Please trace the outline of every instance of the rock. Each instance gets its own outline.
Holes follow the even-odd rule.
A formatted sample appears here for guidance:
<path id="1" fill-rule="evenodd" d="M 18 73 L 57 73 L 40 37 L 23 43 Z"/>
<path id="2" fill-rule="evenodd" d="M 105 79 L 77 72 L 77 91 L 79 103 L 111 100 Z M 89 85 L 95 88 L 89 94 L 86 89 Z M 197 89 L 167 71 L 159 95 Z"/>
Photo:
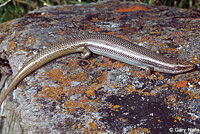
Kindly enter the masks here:
<path id="1" fill-rule="evenodd" d="M 98 33 L 111 34 L 131 41 L 138 45 L 145 47 L 154 51 L 162 49 L 161 52 L 166 53 L 173 57 L 183 58 L 196 64 L 197 70 L 182 74 L 176 75 L 161 73 L 155 73 L 158 79 L 154 82 L 150 82 L 145 77 L 144 70 L 106 57 L 102 57 L 94 54 L 88 59 L 89 63 L 81 60 L 80 54 L 73 54 L 61 57 L 45 65 L 29 75 L 20 82 L 16 88 L 14 94 L 14 99 L 12 92 L 8 97 L 4 106 L 4 113 L 5 117 L 1 119 L 0 129 L 3 134 L 7 133 L 10 125 L 10 133 L 75 133 L 134 133 L 138 132 L 151 133 L 164 133 L 184 131 L 200 131 L 199 112 L 199 95 L 200 83 L 199 79 L 200 47 L 199 43 L 200 37 L 199 31 L 200 15 L 200 11 L 193 9 L 183 9 L 161 6 L 151 6 L 146 4 L 131 2 L 109 1 L 105 1 L 97 3 L 70 5 L 63 6 L 45 7 L 31 12 L 24 17 L 4 23 L 0 25 L 0 52 L 6 51 L 9 55 L 8 60 L 14 76 L 21 67 L 39 51 L 53 44 L 63 40 L 89 33 Z"/>

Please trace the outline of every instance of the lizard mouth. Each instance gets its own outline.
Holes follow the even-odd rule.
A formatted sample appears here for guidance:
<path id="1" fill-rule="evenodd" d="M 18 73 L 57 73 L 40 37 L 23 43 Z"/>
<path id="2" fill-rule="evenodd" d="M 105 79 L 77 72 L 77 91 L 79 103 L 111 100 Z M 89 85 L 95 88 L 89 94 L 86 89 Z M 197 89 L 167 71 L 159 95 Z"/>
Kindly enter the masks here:
<path id="1" fill-rule="evenodd" d="M 178 73 L 182 73 L 190 71 L 196 68 L 196 65 L 192 63 L 190 63 L 186 65 L 183 65 L 176 67 L 175 72 Z"/>

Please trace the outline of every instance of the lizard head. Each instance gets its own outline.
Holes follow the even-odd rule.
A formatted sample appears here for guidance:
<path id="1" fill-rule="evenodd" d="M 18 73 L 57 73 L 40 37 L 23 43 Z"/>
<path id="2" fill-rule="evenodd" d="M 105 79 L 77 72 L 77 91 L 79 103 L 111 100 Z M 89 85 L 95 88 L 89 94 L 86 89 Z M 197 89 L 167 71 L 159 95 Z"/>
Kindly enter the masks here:
<path id="1" fill-rule="evenodd" d="M 174 62 L 174 73 L 172 74 L 175 74 L 187 72 L 194 69 L 196 67 L 195 64 L 192 63 L 182 59 L 177 58 L 179 59 L 174 60 L 175 64 Z"/>

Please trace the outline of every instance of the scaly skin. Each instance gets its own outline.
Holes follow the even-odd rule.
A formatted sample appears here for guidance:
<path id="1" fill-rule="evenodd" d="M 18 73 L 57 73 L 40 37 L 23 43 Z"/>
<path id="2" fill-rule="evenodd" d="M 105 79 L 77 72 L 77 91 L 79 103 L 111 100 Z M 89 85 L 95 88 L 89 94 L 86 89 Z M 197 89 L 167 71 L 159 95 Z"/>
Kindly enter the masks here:
<path id="1" fill-rule="evenodd" d="M 195 65 L 187 61 L 176 59 L 168 58 L 164 56 L 151 51 L 145 48 L 136 45 L 128 41 L 114 36 L 101 34 L 91 34 L 67 40 L 60 44 L 56 44 L 40 52 L 35 56 L 28 62 L 22 68 L 15 76 L 8 87 L 4 95 L 1 99 L 0 104 L 1 105 L 8 95 L 22 79 L 38 68 L 47 63 L 59 57 L 72 53 L 83 52 L 82 58 L 87 58 L 90 56 L 90 52 L 101 55 L 133 65 L 140 67 L 147 70 L 147 72 L 154 71 L 163 72 L 173 74 L 183 73 L 191 70 L 195 68 Z"/>

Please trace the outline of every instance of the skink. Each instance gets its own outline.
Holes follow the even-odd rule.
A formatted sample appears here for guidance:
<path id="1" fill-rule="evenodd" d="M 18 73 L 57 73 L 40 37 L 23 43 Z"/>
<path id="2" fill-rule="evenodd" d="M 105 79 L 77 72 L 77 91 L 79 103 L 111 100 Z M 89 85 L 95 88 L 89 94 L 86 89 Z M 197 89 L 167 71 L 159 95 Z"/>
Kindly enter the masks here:
<path id="1" fill-rule="evenodd" d="M 1 99 L 0 106 L 7 96 L 13 89 L 21 80 L 32 72 L 48 62 L 49 62 L 59 57 L 69 54 L 78 52 L 82 52 L 82 58 L 87 58 L 90 56 L 91 52 L 96 54 L 101 55 L 133 65 L 137 66 L 144 69 L 148 72 L 153 71 L 163 72 L 165 73 L 176 74 L 186 72 L 191 70 L 195 68 L 194 64 L 184 60 L 170 58 L 151 51 L 145 48 L 134 44 L 128 41 L 114 36 L 103 34 L 90 34 L 70 39 L 66 40 L 59 44 L 55 44 L 43 50 L 36 55 L 25 64 L 15 76 L 9 85 L 4 95 Z"/>

